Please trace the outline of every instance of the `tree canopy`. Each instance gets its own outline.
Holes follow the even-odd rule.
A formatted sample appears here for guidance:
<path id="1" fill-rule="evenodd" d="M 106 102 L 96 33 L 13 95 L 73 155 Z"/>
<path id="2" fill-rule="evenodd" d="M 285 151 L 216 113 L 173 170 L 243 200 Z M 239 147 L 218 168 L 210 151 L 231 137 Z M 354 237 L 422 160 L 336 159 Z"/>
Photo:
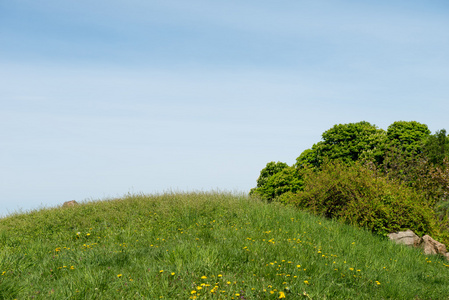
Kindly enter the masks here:
<path id="1" fill-rule="evenodd" d="M 407 121 L 397 121 L 392 124 L 388 127 L 387 134 L 388 141 L 387 144 L 387 148 L 397 147 L 403 152 L 410 156 L 416 155 L 422 153 L 423 144 L 430 134 L 431 133 L 427 126 L 427 125 L 419 123 L 415 121 L 405 122 Z"/>
<path id="2" fill-rule="evenodd" d="M 423 165 L 443 166 L 444 160 L 449 158 L 449 139 L 444 128 L 432 135 L 427 125 L 414 121 L 397 121 L 391 124 L 386 131 L 365 121 L 354 123 L 338 124 L 329 129 L 322 134 L 322 140 L 317 142 L 309 149 L 304 150 L 297 158 L 295 164 L 291 166 L 282 162 L 270 162 L 261 170 L 256 187 L 251 190 L 251 194 L 257 194 L 268 200 L 272 200 L 286 192 L 301 190 L 302 186 L 301 173 L 302 169 L 312 168 L 319 169 L 324 162 L 338 160 L 346 164 L 351 164 L 358 161 L 371 162 L 378 168 L 383 170 L 386 176 L 393 177 L 410 185 L 414 184 L 424 173 L 431 171 L 422 171 L 427 168 Z"/>
<path id="3" fill-rule="evenodd" d="M 339 159 L 345 162 L 353 162 L 358 160 L 362 157 L 369 158 L 380 161 L 383 154 L 384 148 L 386 141 L 386 132 L 376 126 L 364 121 L 356 123 L 340 124 L 334 126 L 322 134 L 322 141 L 313 145 L 311 149 L 306 150 L 296 159 L 296 167 L 307 166 L 319 167 L 326 158 L 331 160 Z"/>
<path id="4" fill-rule="evenodd" d="M 432 135 L 427 125 L 414 121 L 397 121 L 390 125 L 386 131 L 365 121 L 356 123 L 338 124 L 322 133 L 322 139 L 301 153 L 292 167 L 282 162 L 270 162 L 261 171 L 255 188 L 251 189 L 250 194 L 258 196 L 266 200 L 292 204 L 305 209 L 313 209 L 317 212 L 339 211 L 338 216 L 362 226 L 367 226 L 374 230 L 384 233 L 395 228 L 414 228 L 423 231 L 438 231 L 438 226 L 444 227 L 445 238 L 449 243 L 449 138 L 444 128 Z M 425 223 L 435 217 L 441 223 L 437 226 Z M 391 215 L 398 212 L 399 206 L 404 211 L 400 213 L 402 220 Z M 428 211 L 416 220 L 417 213 L 405 214 L 411 212 Z M 359 219 L 345 218 L 358 213 Z M 347 215 L 347 206 L 356 211 Z M 433 218 L 429 210 L 429 209 L 435 214 Z M 377 192 L 382 185 L 382 191 Z M 424 223 L 427 227 L 420 227 Z"/>

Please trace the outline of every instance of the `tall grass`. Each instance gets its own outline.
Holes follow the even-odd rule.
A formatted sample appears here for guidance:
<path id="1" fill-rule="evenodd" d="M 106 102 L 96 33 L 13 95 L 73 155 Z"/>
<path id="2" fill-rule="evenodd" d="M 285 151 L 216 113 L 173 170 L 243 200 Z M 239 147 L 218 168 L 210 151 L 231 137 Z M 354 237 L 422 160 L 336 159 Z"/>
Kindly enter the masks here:
<path id="1" fill-rule="evenodd" d="M 283 299 L 432 299 L 449 299 L 449 271 L 447 262 L 441 258 L 425 256 L 418 250 L 396 245 L 367 231 L 310 215 L 290 207 L 266 203 L 240 195 L 213 193 L 169 193 L 161 195 L 129 195 L 121 199 L 90 202 L 71 208 L 55 208 L 7 217 L 0 220 L 0 299 Z"/>

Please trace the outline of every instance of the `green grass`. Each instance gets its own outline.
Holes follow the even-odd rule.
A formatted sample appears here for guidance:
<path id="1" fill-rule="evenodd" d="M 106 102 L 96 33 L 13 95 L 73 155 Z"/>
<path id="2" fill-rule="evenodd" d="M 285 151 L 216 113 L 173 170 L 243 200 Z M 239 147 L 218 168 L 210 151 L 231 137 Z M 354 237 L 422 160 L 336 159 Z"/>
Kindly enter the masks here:
<path id="1" fill-rule="evenodd" d="M 424 256 L 419 250 L 397 245 L 363 230 L 321 218 L 276 203 L 269 204 L 240 195 L 212 193 L 176 193 L 152 196 L 130 195 L 122 199 L 88 202 L 73 208 L 55 208 L 14 215 L 0 219 L 0 299 L 278 299 L 284 295 L 288 299 L 449 299 L 449 267 L 444 258 Z"/>

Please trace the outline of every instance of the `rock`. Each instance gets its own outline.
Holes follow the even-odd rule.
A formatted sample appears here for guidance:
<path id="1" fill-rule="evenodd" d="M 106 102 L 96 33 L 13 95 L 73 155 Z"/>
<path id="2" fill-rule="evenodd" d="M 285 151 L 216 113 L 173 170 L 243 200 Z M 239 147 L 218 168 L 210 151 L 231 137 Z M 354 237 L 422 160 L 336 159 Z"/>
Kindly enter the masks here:
<path id="1" fill-rule="evenodd" d="M 78 205 L 78 203 L 74 200 L 70 200 L 72 201 L 67 201 L 63 203 L 63 207 L 72 207 L 76 205 Z"/>
<path id="2" fill-rule="evenodd" d="M 415 234 L 412 230 L 406 230 L 408 231 L 403 231 L 399 232 L 391 233 L 388 235 L 390 239 L 399 244 L 404 244 L 408 246 L 412 246 L 417 247 L 420 241 L 420 240 L 419 236 Z"/>
<path id="3" fill-rule="evenodd" d="M 419 247 L 421 247 L 426 255 L 435 254 L 440 254 L 447 257 L 446 255 L 447 253 L 446 246 L 443 244 L 439 242 L 434 240 L 433 238 L 428 235 L 424 235 L 420 240 L 419 243 Z"/>
<path id="4" fill-rule="evenodd" d="M 435 240 L 428 235 L 424 235 L 421 239 L 411 230 L 406 231 L 398 232 L 388 234 L 389 238 L 399 244 L 404 244 L 409 246 L 418 247 L 423 249 L 424 254 L 429 255 L 435 255 L 437 254 L 442 255 L 449 260 L 449 251 L 448 253 L 445 245 Z"/>

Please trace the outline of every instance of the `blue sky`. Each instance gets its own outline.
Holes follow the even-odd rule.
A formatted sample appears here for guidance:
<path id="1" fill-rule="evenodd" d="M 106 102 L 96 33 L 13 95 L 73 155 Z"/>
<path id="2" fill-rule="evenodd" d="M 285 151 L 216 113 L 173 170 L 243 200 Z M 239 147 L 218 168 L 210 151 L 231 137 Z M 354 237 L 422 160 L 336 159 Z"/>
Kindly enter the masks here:
<path id="1" fill-rule="evenodd" d="M 73 199 L 79 201 L 121 196 L 127 193 L 158 193 L 166 191 L 219 190 L 248 192 L 255 184 L 260 171 L 268 161 L 281 161 L 292 164 L 300 153 L 321 139 L 321 134 L 335 124 L 366 121 L 385 129 L 396 120 L 415 121 L 427 124 L 432 132 L 446 127 L 449 108 L 449 1 L 351 1 L 249 0 L 203 1 L 84 0 L 50 1 L 15 0 L 0 2 L 0 203 L 0 215 L 22 210 L 54 206 Z"/>

